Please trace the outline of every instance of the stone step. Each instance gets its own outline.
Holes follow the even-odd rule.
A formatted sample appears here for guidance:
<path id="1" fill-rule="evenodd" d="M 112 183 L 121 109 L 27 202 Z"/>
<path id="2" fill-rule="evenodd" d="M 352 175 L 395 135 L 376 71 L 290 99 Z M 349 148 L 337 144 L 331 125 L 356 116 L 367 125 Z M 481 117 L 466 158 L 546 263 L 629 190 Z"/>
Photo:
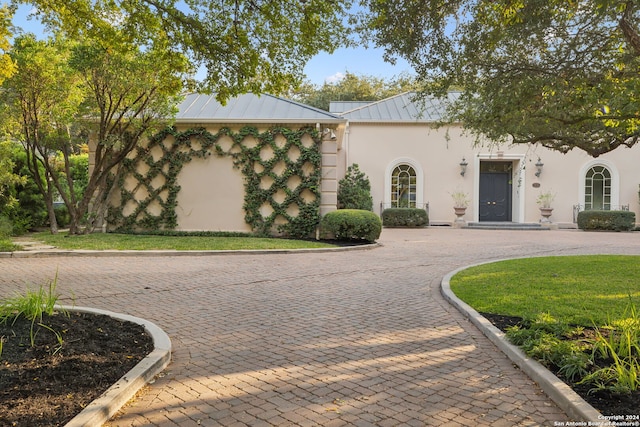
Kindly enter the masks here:
<path id="1" fill-rule="evenodd" d="M 22 250 L 26 251 L 30 251 L 47 250 L 56 249 L 56 247 L 45 244 L 41 242 L 33 241 L 22 238 L 13 238 L 13 243 L 18 245 L 22 247 Z"/>
<path id="2" fill-rule="evenodd" d="M 474 229 L 504 230 L 549 230 L 550 227 L 543 226 L 539 223 L 525 223 L 503 222 L 470 222 L 461 228 Z"/>

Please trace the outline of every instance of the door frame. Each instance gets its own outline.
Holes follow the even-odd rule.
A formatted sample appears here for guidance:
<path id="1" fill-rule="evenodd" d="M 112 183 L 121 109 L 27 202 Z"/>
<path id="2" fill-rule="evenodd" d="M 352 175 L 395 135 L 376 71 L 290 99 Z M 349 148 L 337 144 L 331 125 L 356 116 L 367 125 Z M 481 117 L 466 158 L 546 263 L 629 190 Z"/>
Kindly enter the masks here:
<path id="1" fill-rule="evenodd" d="M 523 169 L 525 154 L 509 154 L 498 151 L 497 153 L 481 153 L 474 156 L 474 192 L 477 196 L 473 198 L 473 217 L 475 222 L 479 222 L 479 205 L 480 183 L 480 163 L 494 161 L 509 162 L 513 163 L 512 174 L 511 215 L 513 222 L 520 223 L 524 223 L 525 199 L 524 190 L 526 187 L 526 175 Z"/>

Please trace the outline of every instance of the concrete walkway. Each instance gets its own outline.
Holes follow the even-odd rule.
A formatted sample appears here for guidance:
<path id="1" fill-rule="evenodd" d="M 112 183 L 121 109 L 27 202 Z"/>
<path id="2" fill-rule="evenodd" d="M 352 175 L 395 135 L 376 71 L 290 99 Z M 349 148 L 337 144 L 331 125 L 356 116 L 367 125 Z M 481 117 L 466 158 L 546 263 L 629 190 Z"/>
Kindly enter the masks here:
<path id="1" fill-rule="evenodd" d="M 152 257 L 82 257 L 0 258 L 0 295 L 41 285 L 58 272 L 58 287 L 63 303 L 88 306 L 139 316 L 155 323 L 170 335 L 174 348 L 173 361 L 164 374 L 108 425 L 112 426 L 455 426 L 539 426 L 569 420 L 546 396 L 469 322 L 443 299 L 438 286 L 445 273 L 468 264 L 510 257 L 570 254 L 616 253 L 640 254 L 640 233 L 588 233 L 572 230 L 550 231 L 498 231 L 431 228 L 422 230 L 384 230 L 380 240 L 383 246 L 372 250 L 327 253 Z"/>

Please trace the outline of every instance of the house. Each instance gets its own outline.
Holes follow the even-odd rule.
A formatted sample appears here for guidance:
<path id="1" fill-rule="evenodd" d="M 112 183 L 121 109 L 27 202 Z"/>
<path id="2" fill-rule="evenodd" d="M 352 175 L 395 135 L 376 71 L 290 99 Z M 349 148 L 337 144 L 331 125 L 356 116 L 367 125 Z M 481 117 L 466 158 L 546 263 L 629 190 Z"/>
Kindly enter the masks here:
<path id="1" fill-rule="evenodd" d="M 588 209 L 631 209 L 639 217 L 638 186 L 640 182 L 640 170 L 636 164 L 640 157 L 640 147 L 618 149 L 596 158 L 576 149 L 564 154 L 535 145 L 498 145 L 494 143 L 477 144 L 474 137 L 465 133 L 461 124 L 439 128 L 435 126 L 444 109 L 443 101 L 428 99 L 423 102 L 415 101 L 411 93 L 406 93 L 343 111 L 339 103 L 332 105 L 331 111 L 347 119 L 343 143 L 345 164 L 357 164 L 370 179 L 374 204 L 378 208 L 405 206 L 428 208 L 431 224 L 451 224 L 455 219 L 452 194 L 459 192 L 468 194 L 470 203 L 464 218 L 469 222 L 540 223 L 541 215 L 537 200 L 542 193 L 554 194 L 550 220 L 561 227 L 574 227 L 578 210 Z M 455 92 L 448 94 L 450 98 L 458 96 Z"/>
<path id="2" fill-rule="evenodd" d="M 270 95 L 245 94 L 229 100 L 224 106 L 212 95 L 190 94 L 180 103 L 174 126 L 149 139 L 129 156 L 111 199 L 106 228 L 110 230 L 169 229 L 188 231 L 225 231 L 279 233 L 299 235 L 315 228 L 320 215 L 336 208 L 337 199 L 339 134 L 347 120 L 328 112 Z"/>
<path id="3" fill-rule="evenodd" d="M 582 209 L 629 209 L 639 213 L 638 190 L 640 171 L 634 163 L 640 156 L 640 148 L 621 148 L 595 159 L 578 150 L 563 154 L 533 145 L 500 146 L 494 143 L 480 144 L 459 125 L 438 127 L 446 100 L 415 101 L 411 93 L 405 93 L 377 102 L 335 102 L 328 112 L 274 96 L 247 94 L 231 99 L 223 106 L 211 95 L 191 94 L 179 105 L 174 127 L 154 137 L 130 156 L 113 196 L 108 218 L 108 230 L 155 229 L 279 232 L 298 236 L 310 231 L 321 215 L 336 209 L 338 181 L 344 176 L 347 166 L 357 164 L 370 180 L 374 209 L 378 214 L 388 207 L 414 207 L 428 209 L 431 225 L 452 225 L 455 219 L 452 194 L 465 193 L 470 202 L 463 219 L 469 222 L 540 223 L 541 215 L 537 201 L 542 193 L 555 195 L 550 220 L 561 227 L 575 227 L 576 213 Z"/>

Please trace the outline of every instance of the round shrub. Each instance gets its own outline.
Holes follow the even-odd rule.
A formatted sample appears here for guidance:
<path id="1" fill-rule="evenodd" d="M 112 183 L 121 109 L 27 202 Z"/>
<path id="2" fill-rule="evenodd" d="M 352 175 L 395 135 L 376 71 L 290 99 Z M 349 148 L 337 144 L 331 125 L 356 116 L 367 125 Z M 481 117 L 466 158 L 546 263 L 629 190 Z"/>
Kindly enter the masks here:
<path id="1" fill-rule="evenodd" d="M 629 231 L 635 229 L 635 213 L 630 211 L 604 210 L 590 210 L 588 211 L 582 211 L 578 213 L 577 221 L 578 227 L 583 230 L 598 230 L 621 231 Z"/>
<path id="2" fill-rule="evenodd" d="M 382 213 L 382 222 L 385 227 L 403 227 L 414 228 L 427 226 L 429 223 L 429 219 L 426 210 L 417 208 L 387 208 Z"/>
<path id="3" fill-rule="evenodd" d="M 380 218 L 371 211 L 351 209 L 342 209 L 327 213 L 322 219 L 320 225 L 320 236 L 325 239 L 342 240 L 364 240 L 369 242 L 373 242 L 379 238 L 382 228 L 382 224 Z"/>

